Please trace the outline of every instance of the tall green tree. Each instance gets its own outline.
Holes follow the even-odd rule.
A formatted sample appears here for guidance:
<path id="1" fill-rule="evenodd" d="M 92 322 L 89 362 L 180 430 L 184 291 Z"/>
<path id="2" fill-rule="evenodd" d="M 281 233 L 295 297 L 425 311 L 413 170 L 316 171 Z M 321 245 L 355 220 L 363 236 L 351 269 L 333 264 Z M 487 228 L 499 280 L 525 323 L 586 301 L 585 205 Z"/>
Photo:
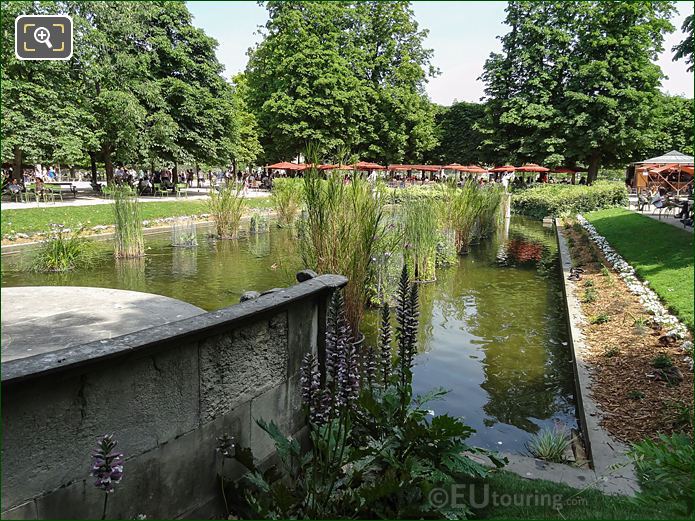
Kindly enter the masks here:
<path id="1" fill-rule="evenodd" d="M 292 158 L 301 152 L 308 142 L 313 142 L 324 156 L 335 155 L 340 149 L 348 149 L 366 159 L 382 161 L 397 161 L 416 157 L 434 146 L 434 109 L 424 93 L 424 80 L 432 72 L 429 62 L 432 53 L 421 46 L 426 32 L 419 30 L 408 2 L 299 2 L 266 2 L 269 17 L 263 32 L 264 39 L 250 54 L 246 75 L 248 82 L 248 106 L 258 120 L 261 144 L 269 161 Z"/>
<path id="2" fill-rule="evenodd" d="M 689 15 L 685 19 L 682 26 L 682 30 L 685 35 L 684 40 L 677 45 L 673 47 L 674 56 L 673 61 L 684 59 L 688 67 L 688 72 L 693 72 L 694 68 L 693 55 L 693 48 L 695 44 L 693 37 L 693 33 L 695 24 L 693 19 L 693 15 Z"/>
<path id="3" fill-rule="evenodd" d="M 458 102 L 448 107 L 440 107 L 435 117 L 439 143 L 433 150 L 428 153 L 427 158 L 431 162 L 439 164 L 447 164 L 456 162 L 460 164 L 473 164 L 481 162 L 486 163 L 488 159 L 481 147 L 486 136 L 480 129 L 480 125 L 484 125 L 486 114 L 486 106 L 480 103 Z"/>
<path id="4" fill-rule="evenodd" d="M 568 155 L 587 162 L 589 183 L 596 179 L 600 165 L 630 160 L 635 152 L 643 145 L 654 102 L 659 95 L 660 82 L 663 77 L 660 67 L 655 62 L 663 46 L 663 34 L 674 29 L 669 21 L 673 8 L 673 2 L 581 2 L 575 31 L 576 43 L 573 48 L 570 72 L 561 104 L 562 122 L 568 145 Z"/>
<path id="5" fill-rule="evenodd" d="M 693 123 L 695 119 L 695 105 L 693 100 L 678 96 L 659 94 L 654 101 L 648 125 L 644 130 L 644 147 L 638 152 L 636 157 L 642 159 L 661 155 L 671 150 L 675 150 L 693 156 Z"/>
<path id="6" fill-rule="evenodd" d="M 673 2 L 509 2 L 506 22 L 512 29 L 502 38 L 503 53 L 491 55 L 485 66 L 483 77 L 486 84 L 492 138 L 485 145 L 511 161 L 532 160 L 550 165 L 583 162 L 589 166 L 589 181 L 595 180 L 600 164 L 624 161 L 644 146 L 645 134 L 662 75 L 654 60 L 662 49 L 664 33 L 674 29 L 669 21 L 673 8 Z"/>

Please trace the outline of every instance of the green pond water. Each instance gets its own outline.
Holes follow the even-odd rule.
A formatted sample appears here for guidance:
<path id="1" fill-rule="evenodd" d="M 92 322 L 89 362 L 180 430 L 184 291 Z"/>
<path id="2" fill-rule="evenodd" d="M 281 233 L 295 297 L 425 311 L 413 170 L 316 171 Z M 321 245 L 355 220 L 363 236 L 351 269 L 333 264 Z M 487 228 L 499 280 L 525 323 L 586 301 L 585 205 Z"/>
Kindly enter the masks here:
<path id="1" fill-rule="evenodd" d="M 472 247 L 469 256 L 460 257 L 456 265 L 437 271 L 437 282 L 421 285 L 420 354 L 416 360 L 413 385 L 416 393 L 423 393 L 435 387 L 443 387 L 451 391 L 444 399 L 428 405 L 436 414 L 447 413 L 461 417 L 477 431 L 469 441 L 475 445 L 510 452 L 525 452 L 525 445 L 532 434 L 542 428 L 561 424 L 568 428 L 576 427 L 574 388 L 556 247 L 553 231 L 534 221 L 513 217 L 509 226 L 495 237 Z M 1 286 L 62 285 L 107 287 L 155 293 L 179 299 L 211 311 L 237 303 L 245 290 L 262 290 L 294 284 L 294 274 L 302 267 L 292 232 L 271 227 L 269 232 L 233 241 L 215 241 L 206 238 L 204 230 L 199 232 L 197 247 L 190 249 L 172 247 L 169 233 L 147 237 L 147 256 L 139 260 L 117 261 L 112 258 L 110 242 L 98 242 L 104 258 L 97 268 L 66 274 L 38 274 L 25 271 L 31 260 L 31 251 L 3 255 Z M 362 326 L 368 341 L 374 338 L 378 318 L 376 312 L 369 312 Z"/>

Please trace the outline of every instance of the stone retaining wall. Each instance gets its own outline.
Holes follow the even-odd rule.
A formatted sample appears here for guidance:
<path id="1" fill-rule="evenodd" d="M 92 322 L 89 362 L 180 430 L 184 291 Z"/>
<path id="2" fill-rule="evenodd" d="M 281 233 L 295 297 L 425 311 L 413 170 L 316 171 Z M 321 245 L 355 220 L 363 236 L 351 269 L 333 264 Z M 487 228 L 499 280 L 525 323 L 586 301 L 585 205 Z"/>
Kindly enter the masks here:
<path id="1" fill-rule="evenodd" d="M 219 503 L 219 457 L 215 451 L 217 437 L 228 432 L 243 446 L 251 446 L 260 461 L 272 457 L 273 443 L 255 423 L 256 419 L 274 420 L 286 434 L 296 434 L 304 426 L 299 393 L 299 367 L 305 352 L 321 353 L 327 300 L 331 292 L 347 283 L 343 276 L 324 275 L 228 308 L 111 339 L 2 363 L 2 519 L 100 518 L 104 495 L 89 479 L 91 452 L 99 435 L 113 432 L 125 457 L 124 478 L 109 499 L 108 517 L 130 519 L 142 514 L 151 519 L 208 515 L 222 512 Z M 238 475 L 242 469 L 227 465 L 230 475 Z"/>

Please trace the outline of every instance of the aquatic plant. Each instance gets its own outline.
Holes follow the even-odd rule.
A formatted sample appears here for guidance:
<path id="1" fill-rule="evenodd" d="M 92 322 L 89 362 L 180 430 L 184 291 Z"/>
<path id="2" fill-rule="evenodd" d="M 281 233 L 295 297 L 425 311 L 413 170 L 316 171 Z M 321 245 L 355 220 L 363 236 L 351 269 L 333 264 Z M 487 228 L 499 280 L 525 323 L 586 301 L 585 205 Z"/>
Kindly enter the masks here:
<path id="1" fill-rule="evenodd" d="M 96 263 L 97 258 L 94 244 L 81 236 L 83 229 L 81 228 L 75 232 L 67 232 L 62 225 L 53 225 L 51 235 L 46 241 L 42 241 L 33 257 L 30 269 L 37 272 L 62 272 L 93 267 Z"/>
<path id="2" fill-rule="evenodd" d="M 304 264 L 320 273 L 333 273 L 345 275 L 349 281 L 345 289 L 346 313 L 353 332 L 357 333 L 368 300 L 370 268 L 378 248 L 378 242 L 384 238 L 385 233 L 383 220 L 385 197 L 378 185 L 375 189 L 363 176 L 357 175 L 347 184 L 343 182 L 342 173 L 338 171 L 329 173 L 324 181 L 315 167 L 305 170 L 304 183 L 304 195 L 306 211 L 299 228 L 299 245 Z M 307 152 L 307 158 L 311 158 L 311 152 Z"/>
<path id="3" fill-rule="evenodd" d="M 176 247 L 194 247 L 198 244 L 197 240 L 196 225 L 194 220 L 190 217 L 184 217 L 180 217 L 174 220 L 172 228 L 172 245 Z"/>
<path id="4" fill-rule="evenodd" d="M 221 239 L 236 239 L 238 236 L 238 228 L 246 206 L 242 185 L 234 183 L 229 183 L 220 186 L 219 189 L 211 189 L 208 204 L 208 210 L 215 224 L 216 236 Z"/>
<path id="5" fill-rule="evenodd" d="M 113 199 L 111 206 L 114 214 L 115 230 L 115 256 L 118 258 L 133 258 L 143 256 L 145 251 L 142 219 L 140 203 L 132 190 L 126 187 L 115 187 L 112 193 Z"/>
<path id="6" fill-rule="evenodd" d="M 441 203 L 435 199 L 430 200 L 418 199 L 405 199 L 401 206 L 401 213 L 403 225 L 403 249 L 406 263 L 412 271 L 414 280 L 419 281 L 430 281 L 436 278 L 435 271 L 437 252 L 437 246 L 439 242 L 440 214 L 439 207 Z"/>
<path id="7" fill-rule="evenodd" d="M 115 452 L 115 448 L 118 442 L 113 439 L 113 434 L 106 434 L 98 439 L 96 450 L 92 454 L 92 464 L 90 473 L 95 479 L 94 486 L 105 492 L 102 515 L 101 519 L 106 519 L 107 506 L 109 494 L 115 490 L 115 485 L 119 483 L 123 476 L 123 454 Z"/>
<path id="8" fill-rule="evenodd" d="M 478 212 L 476 224 L 476 238 L 482 238 L 489 237 L 497 228 L 501 222 L 502 218 L 502 199 L 504 195 L 504 189 L 499 185 L 487 185 L 478 188 L 477 194 L 478 202 Z"/>
<path id="9" fill-rule="evenodd" d="M 527 442 L 527 448 L 530 454 L 537 458 L 552 462 L 561 463 L 565 461 L 565 453 L 571 443 L 571 439 L 563 426 L 556 425 L 551 429 L 544 429 L 533 435 L 531 439 Z"/>
<path id="10" fill-rule="evenodd" d="M 258 212 L 254 212 L 249 221 L 249 230 L 250 234 L 255 234 L 262 233 L 268 231 L 268 217 Z"/>
<path id="11" fill-rule="evenodd" d="M 456 248 L 459 254 L 466 254 L 470 245 L 476 236 L 476 228 L 480 228 L 479 219 L 483 210 L 483 204 L 487 201 L 481 194 L 481 188 L 471 181 L 467 181 L 460 188 L 453 184 L 449 184 L 446 202 L 447 207 L 446 216 L 450 228 L 454 230 Z"/>
<path id="12" fill-rule="evenodd" d="M 302 178 L 277 178 L 273 180 L 271 192 L 271 199 L 275 210 L 277 214 L 277 222 L 279 227 L 289 227 L 293 225 L 301 207 L 302 202 L 303 182 Z"/>

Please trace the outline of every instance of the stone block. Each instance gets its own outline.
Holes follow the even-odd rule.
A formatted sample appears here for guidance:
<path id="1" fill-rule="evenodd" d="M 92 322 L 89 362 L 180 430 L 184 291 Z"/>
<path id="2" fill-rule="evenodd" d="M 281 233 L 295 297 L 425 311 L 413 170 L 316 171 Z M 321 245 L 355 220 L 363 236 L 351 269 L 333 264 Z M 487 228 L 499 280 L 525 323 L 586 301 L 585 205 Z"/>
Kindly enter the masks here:
<path id="1" fill-rule="evenodd" d="M 145 452 L 198 426 L 199 408 L 197 345 L 190 344 L 142 358 L 113 362 L 106 359 L 88 373 L 66 377 L 58 376 L 16 385 L 3 392 L 2 401 L 3 435 L 2 505 L 14 506 L 54 488 L 83 478 L 89 471 L 91 453 L 99 435 L 113 432 L 121 450 L 127 458 Z"/>
<path id="2" fill-rule="evenodd" d="M 263 461 L 275 451 L 275 446 L 271 437 L 257 424 L 257 420 L 262 420 L 267 423 L 274 422 L 285 436 L 291 434 L 292 412 L 290 408 L 290 402 L 287 381 L 282 384 L 272 388 L 251 401 L 251 447 L 255 458 L 257 462 Z"/>
<path id="3" fill-rule="evenodd" d="M 283 312 L 272 317 L 205 340 L 200 345 L 200 372 L 201 412 L 203 421 L 210 421 L 227 411 L 277 385 L 286 380 L 288 363 L 287 313 Z"/>
<path id="4" fill-rule="evenodd" d="M 146 515 L 148 519 L 161 519 L 174 518 L 199 506 L 210 503 L 214 504 L 220 494 L 220 485 L 218 474 L 221 469 L 221 459 L 216 450 L 217 438 L 226 432 L 235 437 L 240 443 L 247 444 L 249 439 L 250 403 L 245 404 L 190 432 L 143 454 L 125 460 L 124 476 L 114 493 L 110 494 L 107 518 L 131 519 L 140 514 Z M 59 489 L 37 500 L 39 519 L 95 519 L 100 518 L 104 495 L 93 486 L 88 478 Z"/>
<path id="5" fill-rule="evenodd" d="M 37 519 L 37 510 L 35 501 L 31 500 L 8 510 L 0 513 L 0 519 L 5 520 L 34 519 Z"/>
<path id="6" fill-rule="evenodd" d="M 288 310 L 288 349 L 289 353 L 288 368 L 287 374 L 291 376 L 299 374 L 299 372 L 304 355 L 310 352 L 317 356 L 318 314 L 318 303 L 313 299 L 299 303 Z"/>

